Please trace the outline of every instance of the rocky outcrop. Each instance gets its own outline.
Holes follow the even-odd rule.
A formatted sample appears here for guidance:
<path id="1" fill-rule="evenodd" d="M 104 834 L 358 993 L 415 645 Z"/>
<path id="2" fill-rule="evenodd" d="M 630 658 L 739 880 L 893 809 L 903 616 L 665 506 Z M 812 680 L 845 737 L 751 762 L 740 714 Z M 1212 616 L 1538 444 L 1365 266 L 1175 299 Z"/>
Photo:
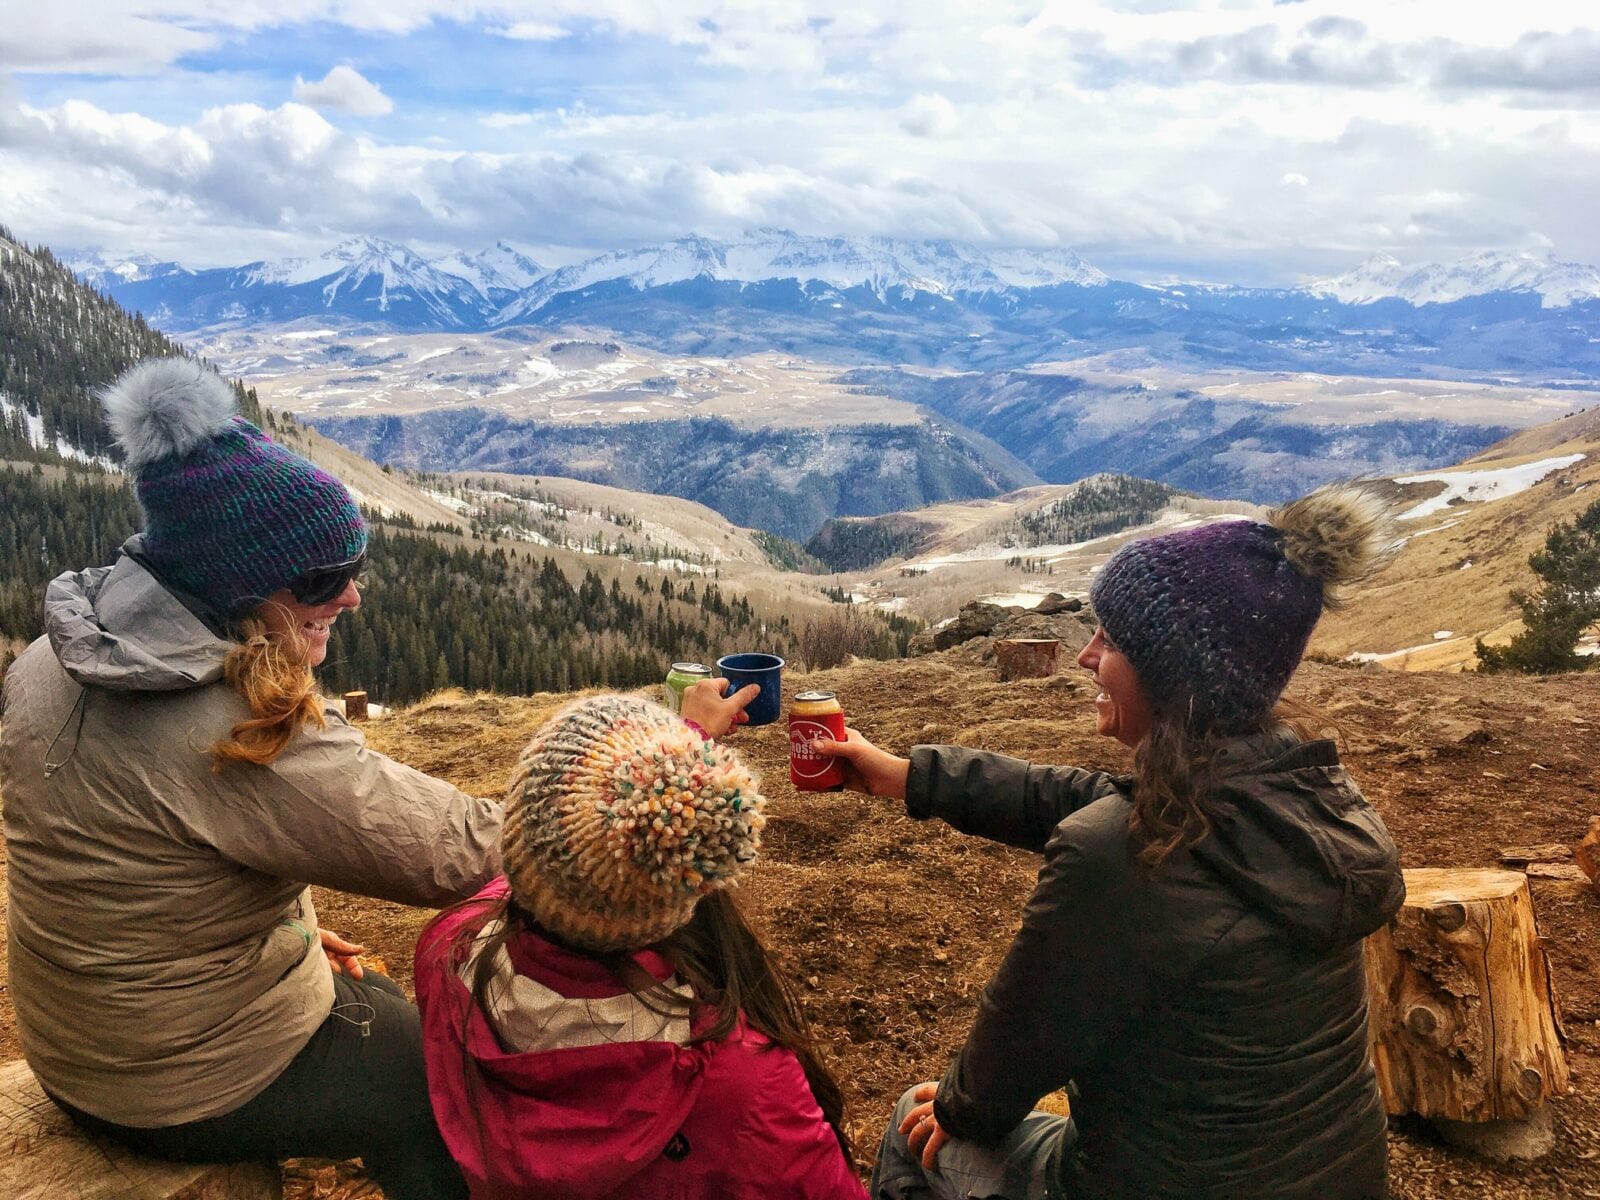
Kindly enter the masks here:
<path id="1" fill-rule="evenodd" d="M 993 642 L 1000 639 L 1056 639 L 1062 643 L 1062 663 L 1069 663 L 1092 637 L 1097 622 L 1092 612 L 1078 599 L 1051 593 L 1034 609 L 973 601 L 963 607 L 957 617 L 944 626 L 918 633 L 909 644 L 908 655 L 915 656 L 958 648 L 963 656 L 987 662 L 994 658 Z"/>

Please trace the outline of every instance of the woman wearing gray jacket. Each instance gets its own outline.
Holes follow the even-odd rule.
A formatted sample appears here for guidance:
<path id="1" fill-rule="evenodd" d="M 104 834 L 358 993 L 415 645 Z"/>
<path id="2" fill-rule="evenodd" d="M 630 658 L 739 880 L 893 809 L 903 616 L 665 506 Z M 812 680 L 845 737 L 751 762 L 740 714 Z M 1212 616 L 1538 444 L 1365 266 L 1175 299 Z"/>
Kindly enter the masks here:
<path id="1" fill-rule="evenodd" d="M 366 749 L 362 736 L 317 694 L 311 671 L 325 659 L 331 623 L 361 603 L 354 583 L 363 565 L 368 532 L 354 499 L 338 481 L 236 415 L 232 390 L 197 362 L 166 358 L 137 366 L 103 396 L 147 520 L 113 565 L 64 575 L 48 586 L 44 633 L 7 671 L 0 706 L 0 773 L 7 847 L 10 986 L 25 1056 L 48 1094 L 82 1126 L 156 1156 L 197 1161 L 359 1155 L 391 1198 L 465 1196 L 464 1185 L 432 1122 L 415 1010 L 386 978 L 360 972 L 356 947 L 319 926 L 308 883 L 414 905 L 441 906 L 472 895 L 499 873 L 500 808 Z M 719 734 L 736 718 L 738 701 L 698 695 L 694 717 Z"/>
<path id="2" fill-rule="evenodd" d="M 1404 898 L 1397 853 L 1381 822 L 1340 765 L 1334 743 L 1312 739 L 1278 701 L 1336 584 L 1361 577 L 1384 557 L 1387 525 L 1378 502 L 1356 489 L 1331 488 L 1273 512 L 1268 523 L 1228 521 L 1131 542 L 1098 573 L 1090 594 L 1101 627 L 1078 659 L 1102 690 L 1095 701 L 1096 729 L 1135 750 L 1131 776 L 1041 765 L 956 747 L 920 746 L 898 759 L 850 732 L 846 742 L 818 744 L 848 761 L 858 789 L 904 799 L 908 815 L 1042 853 L 1044 862 L 1015 939 L 981 998 L 973 1028 L 942 1080 L 910 1089 L 891 1118 L 873 1175 L 873 1200 L 970 1197 L 1183 1200 L 1379 1200 L 1386 1195 L 1385 1118 L 1368 1056 L 1362 938 L 1390 918 Z M 1072 1119 L 1031 1111 L 1042 1094 L 1069 1087 Z"/>

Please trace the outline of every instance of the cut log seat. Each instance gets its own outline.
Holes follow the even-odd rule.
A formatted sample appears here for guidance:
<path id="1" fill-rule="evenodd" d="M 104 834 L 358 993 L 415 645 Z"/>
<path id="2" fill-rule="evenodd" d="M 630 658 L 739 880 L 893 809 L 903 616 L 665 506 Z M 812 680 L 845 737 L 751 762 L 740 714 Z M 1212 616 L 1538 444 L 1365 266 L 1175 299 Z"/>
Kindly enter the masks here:
<path id="1" fill-rule="evenodd" d="M 275 1163 L 206 1164 L 177 1164 L 152 1160 L 83 1133 L 45 1095 L 24 1061 L 0 1064 L 0 1196 L 10 1200 L 280 1200 L 280 1172 Z"/>
<path id="2" fill-rule="evenodd" d="M 1565 1095 L 1569 1081 L 1558 1007 L 1526 880 L 1522 872 L 1464 868 L 1407 870 L 1405 905 L 1390 923 L 1366 939 L 1365 952 L 1370 991 L 1373 1058 L 1388 1111 L 1471 1122 L 1530 1118 L 1547 1097 Z"/>

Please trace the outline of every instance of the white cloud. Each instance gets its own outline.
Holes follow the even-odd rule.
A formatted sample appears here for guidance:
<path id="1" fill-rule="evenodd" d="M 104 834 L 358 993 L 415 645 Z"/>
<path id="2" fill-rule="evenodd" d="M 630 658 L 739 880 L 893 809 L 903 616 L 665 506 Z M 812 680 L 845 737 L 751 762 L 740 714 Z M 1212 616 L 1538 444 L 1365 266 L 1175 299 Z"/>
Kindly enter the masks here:
<path id="1" fill-rule="evenodd" d="M 901 128 L 916 137 L 937 138 L 947 137 L 955 133 L 960 126 L 955 106 L 946 97 L 936 94 L 919 94 L 902 106 L 899 123 Z"/>
<path id="2" fill-rule="evenodd" d="M 1600 261 L 1600 230 L 1587 211 L 1600 171 L 1600 13 L 1557 0 L 1463 7 L 1457 0 L 1099 0 L 1095 3 L 927 0 L 910 7 L 866 0 L 375 0 L 149 0 L 134 18 L 109 0 L 27 6 L 0 31 L 0 63 L 27 72 L 29 107 L 0 95 L 0 209 L 22 237 L 118 246 L 221 263 L 321 245 L 356 231 L 456 246 L 507 235 L 587 249 L 772 223 L 812 232 L 923 234 L 992 242 L 1075 245 L 1106 267 L 1171 260 L 1279 277 L 1338 273 L 1378 250 L 1417 260 L 1489 248 L 1552 246 L 1562 258 Z M 416 99 L 394 65 L 380 78 L 401 108 L 366 140 L 345 134 L 304 104 L 184 109 L 176 63 L 251 30 L 316 22 L 400 38 L 431 25 L 429 48 L 497 37 L 496 54 L 574 55 L 571 74 L 484 80 L 461 62 L 443 62 Z M 303 102 L 382 118 L 391 100 L 353 69 L 316 65 L 294 93 Z M 156 73 L 164 104 L 145 103 L 139 80 L 111 80 L 101 91 L 65 76 L 36 91 L 33 80 L 81 69 Z M 293 77 L 278 76 L 249 96 L 280 96 Z M 219 70 L 203 94 L 237 96 Z"/>
<path id="3" fill-rule="evenodd" d="M 536 41 L 549 41 L 558 40 L 568 36 L 568 31 L 560 25 L 539 21 L 528 20 L 516 22 L 500 31 L 501 35 L 513 40 Z"/>
<path id="4" fill-rule="evenodd" d="M 23 4 L 10 4 L 0 25 L 0 68 L 15 72 L 43 72 L 108 73 L 138 75 L 161 70 L 185 54 L 206 50 L 218 43 L 217 35 L 146 15 L 132 15 L 124 4 L 83 5 L 65 2 Z"/>
<path id="5" fill-rule="evenodd" d="M 329 70 L 322 80 L 310 83 L 296 75 L 293 92 L 296 101 L 318 108 L 333 109 L 359 116 L 383 116 L 393 111 L 394 103 L 381 89 L 349 66 L 339 65 Z"/>

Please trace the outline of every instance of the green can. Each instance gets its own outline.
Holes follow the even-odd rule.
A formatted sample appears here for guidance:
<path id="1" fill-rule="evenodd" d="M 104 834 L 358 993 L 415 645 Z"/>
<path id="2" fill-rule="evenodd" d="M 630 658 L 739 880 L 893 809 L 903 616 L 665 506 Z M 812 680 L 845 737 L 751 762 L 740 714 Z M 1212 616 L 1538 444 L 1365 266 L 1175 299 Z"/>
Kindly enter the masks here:
<path id="1" fill-rule="evenodd" d="M 686 688 L 699 681 L 711 677 L 711 670 L 706 666 L 697 662 L 678 662 L 672 664 L 665 680 L 665 694 L 666 706 L 676 713 L 681 713 L 683 693 Z"/>

